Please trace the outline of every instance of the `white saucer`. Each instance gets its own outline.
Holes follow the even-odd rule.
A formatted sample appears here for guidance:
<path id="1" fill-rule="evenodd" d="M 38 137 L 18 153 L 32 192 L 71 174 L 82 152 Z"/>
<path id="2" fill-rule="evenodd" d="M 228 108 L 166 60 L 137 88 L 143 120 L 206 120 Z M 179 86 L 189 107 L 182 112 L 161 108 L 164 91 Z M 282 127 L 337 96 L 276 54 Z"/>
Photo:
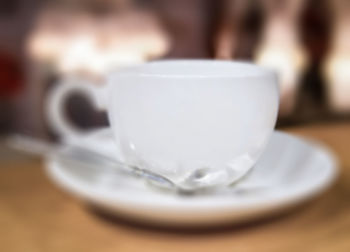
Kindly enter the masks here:
<path id="1" fill-rule="evenodd" d="M 143 180 L 113 175 L 106 175 L 99 172 L 93 174 L 65 166 L 54 160 L 47 160 L 47 171 L 52 180 L 64 189 L 83 200 L 119 216 L 125 216 L 137 221 L 166 225 L 187 226 L 217 225 L 222 224 L 242 222 L 266 216 L 286 210 L 310 199 L 324 191 L 334 181 L 337 172 L 336 163 L 330 153 L 319 145 L 285 133 L 275 131 L 264 153 L 249 176 L 234 189 L 209 195 L 183 196 L 160 192 L 149 187 Z M 105 153 L 118 153 L 115 147 L 111 133 L 109 129 L 101 129 L 92 132 L 78 142 L 86 147 Z M 254 189 L 257 184 L 262 186 Z"/>

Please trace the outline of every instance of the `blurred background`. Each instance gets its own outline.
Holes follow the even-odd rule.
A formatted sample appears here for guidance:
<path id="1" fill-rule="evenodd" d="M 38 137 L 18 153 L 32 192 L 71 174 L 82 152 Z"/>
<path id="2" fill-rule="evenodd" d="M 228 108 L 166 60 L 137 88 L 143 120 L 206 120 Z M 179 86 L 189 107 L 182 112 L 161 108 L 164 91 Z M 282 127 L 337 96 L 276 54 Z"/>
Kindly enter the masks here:
<path id="1" fill-rule="evenodd" d="M 225 0 L 220 1 L 200 0 L 53 0 L 12 0 L 0 1 L 0 134 L 18 132 L 40 137 L 50 137 L 54 135 L 44 116 L 45 100 L 49 91 L 57 81 L 67 76 L 75 75 L 89 80 L 97 85 L 102 85 L 107 72 L 124 67 L 156 59 L 179 58 L 198 58 L 252 61 L 275 70 L 279 73 L 281 100 L 278 127 L 294 125 L 318 123 L 327 123 L 335 121 L 350 121 L 350 1 L 346 0 Z M 85 128 L 107 125 L 106 114 L 95 111 L 86 98 L 72 95 L 67 105 L 67 114 L 76 125 Z"/>

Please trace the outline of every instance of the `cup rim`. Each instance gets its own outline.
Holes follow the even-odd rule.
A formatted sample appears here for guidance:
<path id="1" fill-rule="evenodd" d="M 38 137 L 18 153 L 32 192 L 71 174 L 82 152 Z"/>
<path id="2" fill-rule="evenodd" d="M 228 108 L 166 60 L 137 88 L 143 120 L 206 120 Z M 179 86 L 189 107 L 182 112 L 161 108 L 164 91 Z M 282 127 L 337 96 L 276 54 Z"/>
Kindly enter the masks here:
<path id="1" fill-rule="evenodd" d="M 239 78 L 251 78 L 271 76 L 276 76 L 276 72 L 270 69 L 252 63 L 252 62 L 247 61 L 217 60 L 203 59 L 172 59 L 168 60 L 157 60 L 132 66 L 126 67 L 117 71 L 113 71 L 108 74 L 108 80 L 120 77 L 141 77 L 164 78 Z M 163 67 L 166 65 L 170 66 L 172 65 L 178 67 L 203 67 L 208 69 L 213 67 L 220 68 L 221 73 L 215 73 L 207 71 L 201 71 L 201 73 L 196 73 L 195 71 L 184 73 L 185 72 L 171 73 L 161 73 L 161 71 L 152 73 L 145 71 L 148 68 L 157 67 L 161 65 Z M 233 72 L 227 71 L 230 67 Z M 224 66 L 227 70 L 222 70 Z M 240 72 L 238 68 L 243 69 Z"/>

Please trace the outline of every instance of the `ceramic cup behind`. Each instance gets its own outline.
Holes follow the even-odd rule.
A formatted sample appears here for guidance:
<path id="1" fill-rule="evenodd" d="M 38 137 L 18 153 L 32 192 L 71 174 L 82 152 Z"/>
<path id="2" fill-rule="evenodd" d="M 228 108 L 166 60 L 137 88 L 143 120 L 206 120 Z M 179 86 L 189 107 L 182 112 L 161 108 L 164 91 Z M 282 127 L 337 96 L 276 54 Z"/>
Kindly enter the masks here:
<path id="1" fill-rule="evenodd" d="M 278 107 L 278 88 L 275 74 L 253 64 L 224 61 L 196 60 L 174 60 L 172 61 L 158 61 L 141 65 L 112 73 L 107 78 L 107 84 L 103 88 L 72 79 L 66 79 L 53 91 L 50 98 L 48 115 L 53 127 L 63 134 L 73 135 L 77 133 L 63 116 L 63 105 L 68 94 L 79 92 L 89 95 L 98 107 L 107 110 L 111 127 L 118 147 L 122 152 L 123 162 L 156 172 L 187 188 L 192 188 L 225 185 L 235 182 L 251 169 L 262 152 L 274 128 Z"/>

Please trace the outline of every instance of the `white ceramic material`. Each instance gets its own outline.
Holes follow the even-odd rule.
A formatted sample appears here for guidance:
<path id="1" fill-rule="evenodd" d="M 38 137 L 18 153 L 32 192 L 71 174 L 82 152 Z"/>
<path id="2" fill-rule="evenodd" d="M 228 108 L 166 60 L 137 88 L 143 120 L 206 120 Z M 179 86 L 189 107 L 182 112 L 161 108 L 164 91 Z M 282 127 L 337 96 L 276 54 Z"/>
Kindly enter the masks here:
<path id="1" fill-rule="evenodd" d="M 148 63 L 110 74 L 106 85 L 103 89 L 81 82 L 65 80 L 54 91 L 50 100 L 48 115 L 53 125 L 67 135 L 71 136 L 76 134 L 63 117 L 63 104 L 67 95 L 73 92 L 84 92 L 94 100 L 98 108 L 107 108 L 110 123 L 116 143 L 121 151 L 121 161 L 131 165 L 150 170 L 166 177 L 185 188 L 193 188 L 229 184 L 239 179 L 253 166 L 263 150 L 274 128 L 278 107 L 278 89 L 275 73 L 251 64 L 226 61 L 194 60 L 173 60 Z"/>
<path id="2" fill-rule="evenodd" d="M 267 147 L 252 171 L 245 180 L 232 188 L 207 195 L 183 196 L 167 193 L 162 193 L 146 184 L 144 180 L 102 173 L 97 171 L 93 173 L 83 171 L 74 167 L 67 167 L 53 160 L 47 160 L 47 172 L 52 179 L 65 190 L 86 201 L 114 214 L 128 217 L 138 221 L 176 226 L 204 226 L 243 222 L 261 217 L 265 217 L 297 205 L 321 193 L 334 181 L 337 169 L 336 164 L 330 153 L 319 145 L 285 133 L 275 131 L 272 136 Z M 87 137 L 75 143 L 105 154 L 114 154 L 118 152 L 112 140 L 112 132 L 106 129 L 93 132 Z"/>

